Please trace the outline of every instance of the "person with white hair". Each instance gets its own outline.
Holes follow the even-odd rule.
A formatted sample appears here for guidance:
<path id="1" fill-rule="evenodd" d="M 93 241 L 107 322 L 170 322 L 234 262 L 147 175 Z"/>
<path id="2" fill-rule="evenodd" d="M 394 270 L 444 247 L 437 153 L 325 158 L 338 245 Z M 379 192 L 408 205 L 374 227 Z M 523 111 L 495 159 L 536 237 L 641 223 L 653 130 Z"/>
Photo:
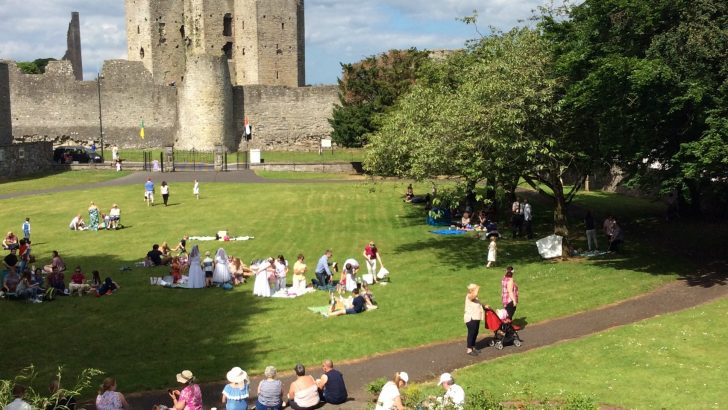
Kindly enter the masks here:
<path id="1" fill-rule="evenodd" d="M 275 367 L 271 366 L 267 366 L 264 371 L 265 379 L 258 384 L 256 408 L 259 410 L 271 410 L 269 409 L 281 410 L 283 402 L 282 399 L 283 395 L 282 386 L 282 382 L 276 378 L 277 372 Z"/>
<path id="2" fill-rule="evenodd" d="M 465 400 L 465 393 L 461 386 L 455 384 L 455 380 L 450 373 L 444 373 L 440 376 L 439 383 L 445 391 L 444 395 L 436 399 L 440 407 L 449 409 L 452 408 L 462 410 Z"/>

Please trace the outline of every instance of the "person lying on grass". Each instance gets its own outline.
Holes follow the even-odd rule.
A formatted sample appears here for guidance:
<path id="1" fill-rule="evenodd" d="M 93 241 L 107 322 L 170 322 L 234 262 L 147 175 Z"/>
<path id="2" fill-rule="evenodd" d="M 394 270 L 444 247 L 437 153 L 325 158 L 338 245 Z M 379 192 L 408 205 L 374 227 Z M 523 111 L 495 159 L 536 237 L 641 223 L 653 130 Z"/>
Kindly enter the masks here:
<path id="1" fill-rule="evenodd" d="M 331 309 L 329 316 L 336 316 L 352 314 L 357 314 L 366 311 L 366 301 L 364 297 L 360 293 L 359 289 L 354 289 L 352 293 L 353 294 L 353 298 L 350 306 L 344 306 L 344 309 L 334 310 L 336 308 L 336 304 L 332 304 Z"/>

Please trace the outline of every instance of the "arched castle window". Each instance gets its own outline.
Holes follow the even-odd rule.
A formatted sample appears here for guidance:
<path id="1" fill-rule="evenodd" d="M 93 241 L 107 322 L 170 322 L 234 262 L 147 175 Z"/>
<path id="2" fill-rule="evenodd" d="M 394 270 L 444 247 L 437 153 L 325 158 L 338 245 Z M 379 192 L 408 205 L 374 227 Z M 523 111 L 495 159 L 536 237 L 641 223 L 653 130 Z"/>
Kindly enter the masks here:
<path id="1" fill-rule="evenodd" d="M 232 36 L 232 25 L 233 19 L 231 14 L 229 13 L 228 13 L 224 15 L 223 30 L 223 36 Z"/>
<path id="2" fill-rule="evenodd" d="M 281 29 L 284 30 L 285 28 L 285 23 L 281 23 Z"/>
<path id="3" fill-rule="evenodd" d="M 143 59 L 145 55 L 145 52 L 143 47 L 141 48 L 140 49 L 140 58 Z"/>

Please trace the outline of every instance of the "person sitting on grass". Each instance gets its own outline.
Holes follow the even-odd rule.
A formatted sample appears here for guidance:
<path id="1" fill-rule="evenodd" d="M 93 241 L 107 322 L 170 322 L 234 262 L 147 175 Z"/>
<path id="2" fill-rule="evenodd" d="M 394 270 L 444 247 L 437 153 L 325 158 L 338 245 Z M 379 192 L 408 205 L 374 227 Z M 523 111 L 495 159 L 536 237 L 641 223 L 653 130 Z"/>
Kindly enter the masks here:
<path id="1" fill-rule="evenodd" d="M 170 266 L 170 273 L 173 279 L 173 284 L 177 284 L 181 278 L 181 267 L 180 258 L 178 257 L 173 257 Z"/>
<path id="2" fill-rule="evenodd" d="M 46 279 L 47 281 L 47 288 L 51 288 L 55 289 L 58 294 L 64 294 L 66 289 L 65 284 L 65 277 L 63 271 L 55 271 L 48 274 Z"/>
<path id="3" fill-rule="evenodd" d="M 461 386 L 455 384 L 454 379 L 450 373 L 443 373 L 440 377 L 438 385 L 441 385 L 445 392 L 442 396 L 437 397 L 433 396 L 429 396 L 428 400 L 422 403 L 422 409 L 447 409 L 462 410 L 465 402 L 465 393 Z"/>
<path id="4" fill-rule="evenodd" d="M 19 259 L 17 255 L 17 252 L 15 248 L 14 248 L 10 250 L 10 253 L 3 258 L 3 266 L 9 271 L 11 271 L 16 272 Z"/>
<path id="5" fill-rule="evenodd" d="M 159 266 L 168 264 L 170 262 L 171 258 L 165 256 L 160 249 L 160 245 L 154 244 L 151 251 L 147 253 L 145 264 L 147 266 Z"/>
<path id="6" fill-rule="evenodd" d="M 50 264 L 43 267 L 43 271 L 48 274 L 60 272 L 64 272 L 66 267 L 64 263 L 57 250 L 53 250 L 52 253 L 52 260 Z"/>
<path id="7" fill-rule="evenodd" d="M 389 381 L 383 386 L 376 403 L 375 410 L 402 410 L 405 408 L 402 402 L 400 390 L 407 385 L 409 378 L 408 374 L 405 372 L 396 372 L 393 381 Z"/>
<path id="8" fill-rule="evenodd" d="M 2 242 L 2 245 L 3 249 L 8 250 L 17 249 L 19 246 L 19 241 L 17 236 L 11 231 L 9 231 L 6 236 Z"/>
<path id="9" fill-rule="evenodd" d="M 80 214 L 77 214 L 71 221 L 69 225 L 69 228 L 76 231 L 85 230 L 87 229 L 83 219 Z"/>
<path id="10" fill-rule="evenodd" d="M 104 281 L 101 286 L 96 289 L 96 296 L 98 297 L 106 295 L 111 295 L 121 287 L 108 276 Z"/>
<path id="11" fill-rule="evenodd" d="M 100 274 L 98 270 L 94 270 L 93 272 L 92 270 L 92 278 L 89 282 L 90 288 L 92 292 L 96 292 L 96 291 L 103 283 L 100 278 Z"/>
<path id="12" fill-rule="evenodd" d="M 242 284 L 246 282 L 246 278 L 252 276 L 252 270 L 245 265 L 240 258 L 230 256 L 228 259 L 229 270 L 232 276 L 233 281 L 233 285 L 237 285 Z"/>
<path id="13" fill-rule="evenodd" d="M 283 401 L 282 382 L 276 378 L 277 372 L 275 367 L 271 366 L 267 366 L 264 371 L 265 379 L 260 382 L 258 386 L 257 395 L 256 409 L 261 410 L 281 410 L 283 406 Z"/>
<path id="14" fill-rule="evenodd" d="M 229 383 L 223 388 L 221 402 L 226 405 L 226 410 L 247 410 L 248 406 L 249 388 L 250 384 L 247 373 L 239 367 L 234 367 L 228 372 L 226 377 Z"/>
<path id="15" fill-rule="evenodd" d="M 185 387 L 181 390 L 172 390 L 169 394 L 173 402 L 173 409 L 178 410 L 202 410 L 202 393 L 199 385 L 197 384 L 192 372 L 187 369 L 176 375 L 177 381 Z"/>
<path id="16" fill-rule="evenodd" d="M 360 293 L 359 289 L 354 289 L 352 293 L 353 299 L 350 306 L 340 310 L 335 310 L 335 305 L 331 305 L 331 311 L 328 316 L 337 316 L 353 314 L 357 314 L 362 312 L 366 310 L 366 301 L 364 297 Z"/>
<path id="17" fill-rule="evenodd" d="M 25 271 L 23 275 L 17 285 L 16 290 L 16 296 L 22 299 L 27 299 L 34 302 L 38 303 L 42 301 L 39 295 L 41 290 L 38 284 L 35 283 L 34 284 L 29 271 Z"/>
<path id="18" fill-rule="evenodd" d="M 71 278 L 71 282 L 69 284 L 69 295 L 73 295 L 74 292 L 77 292 L 80 297 L 86 292 L 90 291 L 90 285 L 86 283 L 86 277 L 82 272 L 80 266 L 77 266 Z"/>
<path id="19" fill-rule="evenodd" d="M 115 378 L 111 377 L 107 377 L 103 382 L 98 392 L 95 404 L 97 410 L 119 410 L 129 408 L 129 406 L 125 399 L 124 395 L 121 393 L 116 391 L 117 385 Z"/>
<path id="20" fill-rule="evenodd" d="M 411 203 L 415 196 L 413 190 L 412 184 L 410 183 L 407 188 L 406 190 L 405 197 L 404 201 L 409 203 L 410 201 Z"/>
<path id="21" fill-rule="evenodd" d="M 2 286 L 2 291 L 8 293 L 15 293 L 18 285 L 21 279 L 14 269 L 9 271 L 5 276 Z"/>

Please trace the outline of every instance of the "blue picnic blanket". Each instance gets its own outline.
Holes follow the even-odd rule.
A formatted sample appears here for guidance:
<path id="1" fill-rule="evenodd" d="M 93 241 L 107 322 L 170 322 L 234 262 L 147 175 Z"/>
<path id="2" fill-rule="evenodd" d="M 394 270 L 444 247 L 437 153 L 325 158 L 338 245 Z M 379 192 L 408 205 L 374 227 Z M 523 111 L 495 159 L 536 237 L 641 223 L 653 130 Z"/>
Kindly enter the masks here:
<path id="1" fill-rule="evenodd" d="M 438 230 L 434 230 L 429 232 L 440 235 L 461 235 L 466 233 L 468 232 L 464 230 L 452 229 L 442 229 Z"/>

